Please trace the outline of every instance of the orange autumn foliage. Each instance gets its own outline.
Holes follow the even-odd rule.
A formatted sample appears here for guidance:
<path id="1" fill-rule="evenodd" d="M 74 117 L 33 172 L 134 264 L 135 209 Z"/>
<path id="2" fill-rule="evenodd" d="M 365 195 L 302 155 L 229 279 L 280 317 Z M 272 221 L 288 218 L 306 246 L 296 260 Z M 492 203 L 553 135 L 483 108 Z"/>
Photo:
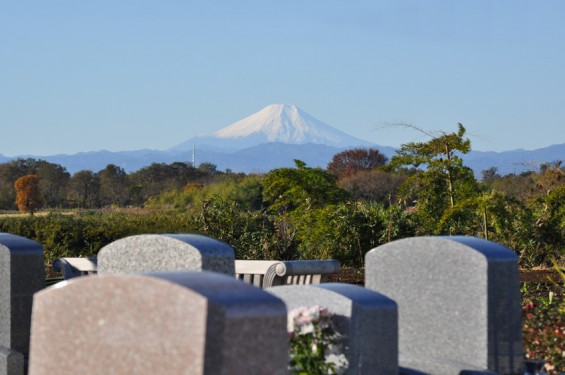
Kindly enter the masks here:
<path id="1" fill-rule="evenodd" d="M 39 180 L 37 175 L 31 174 L 33 175 L 26 175 L 19 178 L 15 181 L 14 186 L 16 190 L 16 202 L 20 212 L 28 212 L 32 214 L 40 208 L 43 203 L 41 197 L 39 186 Z"/>

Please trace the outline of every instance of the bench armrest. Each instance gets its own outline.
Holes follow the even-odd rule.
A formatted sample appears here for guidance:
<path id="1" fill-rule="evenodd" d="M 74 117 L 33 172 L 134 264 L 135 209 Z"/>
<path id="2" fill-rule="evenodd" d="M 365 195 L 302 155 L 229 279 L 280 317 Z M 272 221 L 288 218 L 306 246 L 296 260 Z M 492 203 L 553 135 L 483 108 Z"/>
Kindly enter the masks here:
<path id="1" fill-rule="evenodd" d="M 328 275 L 339 272 L 340 268 L 340 263 L 336 260 L 302 260 L 298 261 L 284 261 L 270 267 L 265 276 L 262 287 L 267 288 L 272 286 L 294 284 L 319 284 L 327 281 Z"/>
<path id="2" fill-rule="evenodd" d="M 76 277 L 97 273 L 97 257 L 79 258 L 68 258 L 59 258 L 54 261 L 52 265 L 53 270 L 57 272 L 61 272 L 65 280 Z"/>
<path id="3" fill-rule="evenodd" d="M 262 288 L 266 288 L 277 285 L 296 284 L 316 284 L 326 282 L 328 275 L 338 272 L 340 268 L 340 263 L 336 260 L 310 260 L 288 261 L 247 260 L 246 260 L 235 260 L 235 267 L 236 278 Z"/>

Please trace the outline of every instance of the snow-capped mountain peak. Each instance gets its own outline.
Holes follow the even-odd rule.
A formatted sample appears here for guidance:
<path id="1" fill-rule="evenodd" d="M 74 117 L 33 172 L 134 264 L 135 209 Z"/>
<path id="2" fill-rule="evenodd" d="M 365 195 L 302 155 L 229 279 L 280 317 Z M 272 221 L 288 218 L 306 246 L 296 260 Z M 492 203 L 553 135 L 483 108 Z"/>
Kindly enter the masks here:
<path id="1" fill-rule="evenodd" d="M 178 150 L 191 148 L 193 144 L 211 146 L 216 148 L 235 149 L 240 149 L 270 142 L 278 142 L 292 144 L 302 144 L 311 143 L 339 147 L 362 146 L 372 145 L 371 143 L 355 138 L 328 125 L 310 115 L 295 105 L 279 104 L 272 104 L 249 116 L 226 127 L 207 135 L 201 135 L 173 148 Z"/>
<path id="2" fill-rule="evenodd" d="M 257 112 L 247 117 L 213 133 L 214 136 L 221 138 L 234 138 L 245 137 L 260 134 L 266 137 L 269 142 L 301 143 L 309 136 L 309 133 L 320 133 L 316 128 L 315 122 L 307 118 L 310 117 L 294 105 L 274 104 L 268 106 Z"/>

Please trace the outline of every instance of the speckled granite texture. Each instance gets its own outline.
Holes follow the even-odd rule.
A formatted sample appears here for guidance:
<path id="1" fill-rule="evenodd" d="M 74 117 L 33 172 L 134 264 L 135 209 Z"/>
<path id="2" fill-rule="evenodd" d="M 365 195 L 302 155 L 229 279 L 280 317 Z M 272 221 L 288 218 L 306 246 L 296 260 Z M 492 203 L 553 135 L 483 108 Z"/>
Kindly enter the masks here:
<path id="1" fill-rule="evenodd" d="M 79 374 L 287 374 L 288 338 L 286 332 L 286 308 L 282 301 L 264 291 L 225 275 L 205 272 L 181 272 L 87 276 L 66 281 L 36 294 L 34 301 L 30 361 L 30 375 L 71 373 Z"/>
<path id="2" fill-rule="evenodd" d="M 365 284 L 367 288 L 383 293 L 398 303 L 399 317 L 399 341 L 400 365 L 429 373 L 440 374 L 453 374 L 463 370 L 486 369 L 502 374 L 521 374 L 523 354 L 521 332 L 521 315 L 518 266 L 518 259 L 513 251 L 492 242 L 470 237 L 453 236 L 449 237 L 418 237 L 395 241 L 372 250 L 366 254 Z"/>
<path id="3" fill-rule="evenodd" d="M 233 276 L 235 272 L 235 252 L 231 247 L 220 241 L 205 236 L 194 234 L 171 234 L 157 235 L 147 234 L 127 237 L 109 244 L 101 249 L 98 254 L 98 274 L 170 271 L 190 271 L 207 270 L 227 274 Z"/>
<path id="4" fill-rule="evenodd" d="M 397 306 L 395 302 L 381 294 L 359 286 L 335 283 L 328 284 L 279 286 L 273 287 L 266 290 L 284 301 L 289 311 L 304 306 L 313 306 L 318 305 L 328 308 L 334 315 L 334 321 L 339 332 L 344 335 L 344 342 L 348 348 L 347 355 L 349 366 L 347 374 L 368 374 L 397 375 L 399 370 L 398 363 Z"/>
<path id="5" fill-rule="evenodd" d="M 23 374 L 29 351 L 30 326 L 33 294 L 43 288 L 45 284 L 43 257 L 43 245 L 23 237 L 5 233 L 0 233 L 0 374 L 18 374 L 21 368 Z"/>

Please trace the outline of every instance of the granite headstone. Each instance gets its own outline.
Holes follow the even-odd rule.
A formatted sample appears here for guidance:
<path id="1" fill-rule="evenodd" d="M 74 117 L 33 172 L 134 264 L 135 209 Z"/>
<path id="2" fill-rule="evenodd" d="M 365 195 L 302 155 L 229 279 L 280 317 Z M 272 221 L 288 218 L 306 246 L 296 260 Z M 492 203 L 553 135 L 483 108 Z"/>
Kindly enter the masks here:
<path id="1" fill-rule="evenodd" d="M 356 285 L 336 283 L 325 284 L 277 286 L 265 290 L 282 299 L 290 311 L 300 307 L 321 306 L 326 308 L 334 314 L 334 322 L 338 331 L 343 335 L 343 342 L 346 348 L 346 356 L 349 364 L 347 374 L 398 374 L 398 340 L 397 321 L 398 313 L 396 303 L 384 295 Z"/>
<path id="2" fill-rule="evenodd" d="M 231 247 L 223 242 L 205 236 L 194 234 L 166 234 L 160 235 L 148 234 L 127 237 L 108 244 L 99 251 L 97 258 L 98 274 L 148 272 L 171 271 L 193 271 L 204 270 L 222 273 L 234 276 L 235 272 L 235 252 Z"/>
<path id="3" fill-rule="evenodd" d="M 21 374 L 25 372 L 27 358 L 29 353 L 30 328 L 33 294 L 45 287 L 45 282 L 42 245 L 26 238 L 6 233 L 0 233 L 0 375 L 7 374 Z"/>
<path id="4" fill-rule="evenodd" d="M 388 296 L 398 303 L 399 315 L 399 342 L 400 364 L 406 371 L 410 369 L 433 374 L 452 374 L 467 370 L 472 371 L 490 370 L 500 374 L 521 374 L 523 355 L 521 332 L 521 314 L 518 267 L 518 259 L 514 251 L 492 242 L 472 237 L 452 236 L 448 237 L 416 237 L 395 241 L 376 248 L 366 254 L 365 286 Z"/>
<path id="5" fill-rule="evenodd" d="M 30 374 L 170 374 L 287 374 L 288 356 L 288 339 L 286 331 L 286 308 L 281 300 L 262 290 L 241 282 L 229 276 L 212 272 L 184 272 L 116 274 L 76 278 L 46 289 L 36 294 L 34 299 L 30 359 Z"/>

